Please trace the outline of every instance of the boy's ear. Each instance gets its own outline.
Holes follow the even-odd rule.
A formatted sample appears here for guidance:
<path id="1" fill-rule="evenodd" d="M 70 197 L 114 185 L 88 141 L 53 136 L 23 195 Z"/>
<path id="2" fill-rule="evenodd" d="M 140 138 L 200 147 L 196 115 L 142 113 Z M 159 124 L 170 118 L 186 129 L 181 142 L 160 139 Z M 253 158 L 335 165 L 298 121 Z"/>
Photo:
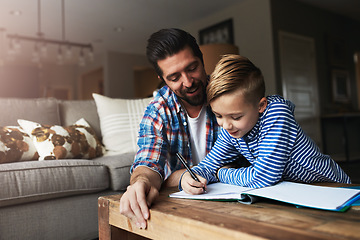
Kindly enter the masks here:
<path id="1" fill-rule="evenodd" d="M 263 99 L 262 97 L 259 103 L 259 113 L 263 113 L 265 110 L 267 106 L 267 100 L 264 96 Z"/>

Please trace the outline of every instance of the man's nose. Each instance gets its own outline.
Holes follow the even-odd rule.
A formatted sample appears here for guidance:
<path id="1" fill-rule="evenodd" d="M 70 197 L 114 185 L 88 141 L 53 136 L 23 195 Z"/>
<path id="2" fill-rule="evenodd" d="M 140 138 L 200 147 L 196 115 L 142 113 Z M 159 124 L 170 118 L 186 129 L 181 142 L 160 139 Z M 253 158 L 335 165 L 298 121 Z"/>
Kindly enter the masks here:
<path id="1" fill-rule="evenodd" d="M 183 74 L 183 86 L 187 88 L 191 88 L 193 84 L 193 80 L 191 76 L 187 74 Z"/>

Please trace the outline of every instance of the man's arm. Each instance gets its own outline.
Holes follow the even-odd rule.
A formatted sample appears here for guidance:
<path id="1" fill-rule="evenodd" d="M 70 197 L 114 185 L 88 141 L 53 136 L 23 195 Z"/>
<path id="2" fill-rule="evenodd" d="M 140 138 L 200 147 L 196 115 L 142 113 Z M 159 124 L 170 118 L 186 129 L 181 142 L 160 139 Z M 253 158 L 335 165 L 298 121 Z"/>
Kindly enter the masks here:
<path id="1" fill-rule="evenodd" d="M 137 227 L 145 229 L 146 227 L 146 221 L 149 217 L 149 208 L 158 195 L 161 186 L 162 180 L 159 174 L 152 170 L 147 167 L 142 166 L 138 166 L 133 172 L 130 180 L 130 184 L 120 200 L 120 213 L 126 216 L 136 223 Z"/>

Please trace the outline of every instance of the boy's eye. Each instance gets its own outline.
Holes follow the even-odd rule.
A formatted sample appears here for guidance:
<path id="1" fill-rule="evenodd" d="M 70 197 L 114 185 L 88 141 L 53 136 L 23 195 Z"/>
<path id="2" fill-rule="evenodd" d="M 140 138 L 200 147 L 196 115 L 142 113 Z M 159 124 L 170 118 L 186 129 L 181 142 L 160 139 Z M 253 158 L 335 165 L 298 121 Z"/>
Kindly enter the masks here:
<path id="1" fill-rule="evenodd" d="M 232 117 L 233 120 L 240 120 L 242 116 L 235 116 L 237 117 Z"/>

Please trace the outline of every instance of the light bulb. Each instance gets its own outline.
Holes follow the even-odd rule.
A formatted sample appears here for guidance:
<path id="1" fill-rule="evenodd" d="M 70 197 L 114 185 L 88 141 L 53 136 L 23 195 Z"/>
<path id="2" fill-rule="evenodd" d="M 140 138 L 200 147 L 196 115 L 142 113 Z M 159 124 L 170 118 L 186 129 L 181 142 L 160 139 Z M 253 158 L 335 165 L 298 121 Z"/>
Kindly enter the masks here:
<path id="1" fill-rule="evenodd" d="M 71 59 L 72 57 L 72 50 L 70 45 L 69 44 L 66 48 L 65 53 L 67 59 Z"/>
<path id="2" fill-rule="evenodd" d="M 81 66 L 85 66 L 85 59 L 83 51 L 83 49 L 81 49 L 80 52 L 78 61 L 78 65 Z"/>
<path id="3" fill-rule="evenodd" d="M 47 47 L 45 42 L 43 42 L 42 44 L 41 42 L 40 48 L 41 56 L 43 57 L 47 57 Z"/>
<path id="4" fill-rule="evenodd" d="M 59 65 L 63 65 L 64 61 L 62 60 L 64 60 L 63 57 L 61 46 L 59 45 L 57 57 L 57 64 Z"/>
<path id="5" fill-rule="evenodd" d="M 92 48 L 88 50 L 88 57 L 91 62 L 94 61 L 94 53 Z"/>

